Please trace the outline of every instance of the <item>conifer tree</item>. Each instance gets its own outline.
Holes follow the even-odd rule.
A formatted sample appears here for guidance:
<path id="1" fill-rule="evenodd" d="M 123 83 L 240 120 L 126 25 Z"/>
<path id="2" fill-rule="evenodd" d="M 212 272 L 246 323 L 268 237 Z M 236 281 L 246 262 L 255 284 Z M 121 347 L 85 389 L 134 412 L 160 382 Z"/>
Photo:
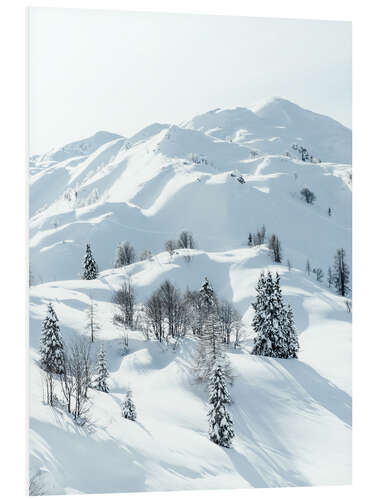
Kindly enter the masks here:
<path id="1" fill-rule="evenodd" d="M 252 326 L 257 335 L 254 339 L 254 346 L 252 354 L 279 358 L 286 358 L 295 357 L 298 350 L 298 341 L 294 327 L 293 315 L 291 309 L 287 311 L 283 302 L 280 286 L 280 276 L 276 272 L 276 277 L 274 281 L 269 271 L 266 278 L 262 272 L 256 288 L 257 294 L 256 302 L 252 305 L 255 311 L 252 323 Z"/>
<path id="2" fill-rule="evenodd" d="M 208 414 L 209 420 L 209 436 L 210 440 L 219 445 L 225 447 L 230 448 L 234 436 L 233 423 L 230 415 L 225 406 L 226 403 L 230 402 L 230 397 L 225 382 L 225 375 L 223 370 L 219 363 L 216 363 L 213 368 L 209 383 L 209 410 Z"/>
<path id="3" fill-rule="evenodd" d="M 95 261 L 91 251 L 90 244 L 87 243 L 86 247 L 86 251 L 83 264 L 83 268 L 82 279 L 89 280 L 96 279 L 98 274 L 98 267 Z"/>
<path id="4" fill-rule="evenodd" d="M 94 381 L 94 385 L 96 389 L 108 393 L 109 390 L 107 383 L 107 379 L 109 376 L 108 369 L 107 371 L 106 354 L 103 345 L 102 345 L 98 353 L 97 358 L 97 369 L 96 367 L 97 374 Z"/>
<path id="5" fill-rule="evenodd" d="M 310 276 L 311 268 L 310 262 L 309 259 L 307 259 L 306 264 L 306 273 L 309 277 Z"/>
<path id="6" fill-rule="evenodd" d="M 217 298 L 211 285 L 206 277 L 199 293 L 199 300 L 201 307 L 201 327 L 199 333 L 197 334 L 198 338 L 197 349 L 195 361 L 195 377 L 198 382 L 207 382 L 209 378 L 215 363 L 220 361 L 226 376 L 231 379 L 231 372 L 229 362 L 226 357 L 223 346 Z"/>
<path id="7" fill-rule="evenodd" d="M 335 287 L 338 294 L 342 296 L 347 296 L 350 290 L 349 285 L 349 274 L 350 276 L 349 268 L 345 261 L 345 252 L 343 248 L 338 249 L 334 258 L 333 273 L 333 282 Z"/>
<path id="8" fill-rule="evenodd" d="M 41 366 L 47 373 L 64 374 L 64 349 L 60 333 L 60 329 L 58 323 L 58 319 L 51 303 L 48 303 L 48 312 L 46 317 L 42 323 L 42 327 L 40 343 L 41 362 Z"/>
<path id="9" fill-rule="evenodd" d="M 122 416 L 127 419 L 134 421 L 135 421 L 137 417 L 135 404 L 134 403 L 132 399 L 132 392 L 129 390 L 127 393 L 126 397 L 122 405 Z"/>
<path id="10" fill-rule="evenodd" d="M 216 299 L 215 294 L 211 285 L 207 277 L 206 276 L 203 284 L 200 290 L 200 299 L 205 310 L 205 314 L 208 316 L 213 310 L 215 306 L 216 302 Z"/>
<path id="11" fill-rule="evenodd" d="M 286 314 L 286 324 L 285 326 L 286 330 L 287 352 L 287 358 L 296 358 L 299 350 L 299 343 L 298 336 L 295 329 L 294 321 L 294 317 L 292 309 L 288 304 Z"/>

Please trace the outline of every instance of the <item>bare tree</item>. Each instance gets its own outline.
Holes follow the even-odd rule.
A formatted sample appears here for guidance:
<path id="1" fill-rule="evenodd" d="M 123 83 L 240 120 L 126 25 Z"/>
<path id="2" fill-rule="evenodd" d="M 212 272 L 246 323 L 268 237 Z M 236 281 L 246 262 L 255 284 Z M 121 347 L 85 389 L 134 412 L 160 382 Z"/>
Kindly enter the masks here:
<path id="1" fill-rule="evenodd" d="M 290 272 L 292 267 L 290 260 L 288 258 L 287 262 L 288 272 Z"/>
<path id="2" fill-rule="evenodd" d="M 240 345 L 242 338 L 241 334 L 242 326 L 242 321 L 240 320 L 236 321 L 235 321 L 234 325 L 235 337 L 234 348 L 236 349 L 240 347 Z"/>
<path id="3" fill-rule="evenodd" d="M 178 244 L 180 248 L 190 249 L 194 249 L 196 246 L 192 233 L 188 231 L 182 231 L 179 237 Z"/>
<path id="4" fill-rule="evenodd" d="M 330 289 L 333 284 L 333 275 L 331 267 L 329 267 L 328 269 L 327 276 L 327 280 L 328 286 Z"/>
<path id="5" fill-rule="evenodd" d="M 129 328 L 133 328 L 133 324 L 135 301 L 135 292 L 134 288 L 129 281 L 125 281 L 119 291 L 114 293 L 112 300 L 116 307 L 115 322 Z"/>
<path id="6" fill-rule="evenodd" d="M 90 353 L 91 344 L 83 339 L 73 343 L 70 349 L 70 375 L 73 379 L 74 407 L 72 412 L 74 419 L 82 425 L 86 422 L 86 416 L 88 412 L 87 397 L 87 391 L 91 381 L 92 367 Z"/>
<path id="7" fill-rule="evenodd" d="M 100 332 L 100 325 L 97 320 L 97 304 L 93 302 L 92 298 L 91 297 L 89 306 L 86 310 L 87 321 L 86 324 L 86 329 L 89 333 L 91 340 L 91 342 L 94 342 L 95 335 L 99 330 Z"/>
<path id="8" fill-rule="evenodd" d="M 164 337 L 164 328 L 163 321 L 164 317 L 163 312 L 163 306 L 161 298 L 159 292 L 155 291 L 150 298 L 146 303 L 146 313 L 151 323 L 152 329 L 154 334 L 157 339 L 161 342 Z"/>
<path id="9" fill-rule="evenodd" d="M 63 374 L 60 374 L 60 379 L 61 391 L 65 400 L 67 405 L 67 409 L 68 413 L 72 413 L 72 400 L 74 389 L 74 377 L 73 379 L 71 360 L 70 353 L 64 353 L 64 361 L 65 369 Z"/>
<path id="10" fill-rule="evenodd" d="M 264 224 L 263 224 L 260 230 L 259 228 L 256 233 L 254 233 L 251 238 L 249 234 L 249 237 L 248 244 L 251 240 L 253 244 L 255 246 L 256 246 L 264 244 L 265 240 L 266 232 L 266 228 Z"/>
<path id="11" fill-rule="evenodd" d="M 218 311 L 224 339 L 225 343 L 229 345 L 231 341 L 231 333 L 233 329 L 235 322 L 239 321 L 240 317 L 238 313 L 231 303 L 227 301 L 222 301 L 219 305 L 219 309 Z"/>
<path id="12" fill-rule="evenodd" d="M 165 317 L 168 323 L 168 336 L 173 337 L 177 336 L 178 323 L 177 314 L 180 314 L 181 297 L 179 292 L 173 284 L 169 280 L 165 280 L 161 285 L 159 289 L 160 296 L 163 308 L 164 317 Z"/>
<path id="13" fill-rule="evenodd" d="M 149 250 L 144 250 L 140 255 L 139 260 L 142 261 L 147 260 L 151 261 L 152 259 L 152 252 Z"/>
<path id="14" fill-rule="evenodd" d="M 322 281 L 324 274 L 322 269 L 321 268 L 317 268 L 312 271 L 316 274 L 316 279 L 318 282 L 322 282 Z"/>
<path id="15" fill-rule="evenodd" d="M 201 333 L 204 315 L 204 308 L 202 302 L 200 298 L 200 293 L 197 291 L 193 291 L 187 290 L 185 294 L 185 301 L 188 312 L 189 324 L 191 328 L 194 335 L 198 335 Z"/>
<path id="16" fill-rule="evenodd" d="M 122 242 L 117 246 L 114 264 L 114 267 L 117 268 L 123 267 L 131 264 L 135 262 L 136 258 L 134 247 L 128 242 Z"/>
<path id="17" fill-rule="evenodd" d="M 123 345 L 122 350 L 124 355 L 128 350 L 128 329 L 133 329 L 134 310 L 136 297 L 134 288 L 129 281 L 126 281 L 118 291 L 113 296 L 112 301 L 115 305 L 116 309 L 113 318 L 114 325 L 122 329 L 122 343 Z"/>
<path id="18" fill-rule="evenodd" d="M 167 240 L 165 243 L 165 250 L 168 251 L 169 254 L 172 259 L 173 256 L 175 251 L 179 248 L 179 244 L 177 241 L 173 240 Z"/>
<path id="19" fill-rule="evenodd" d="M 49 370 L 50 371 L 45 371 L 42 373 L 43 395 L 43 402 L 51 406 L 55 405 L 54 404 L 55 399 L 54 392 L 54 382 L 53 373 Z"/>

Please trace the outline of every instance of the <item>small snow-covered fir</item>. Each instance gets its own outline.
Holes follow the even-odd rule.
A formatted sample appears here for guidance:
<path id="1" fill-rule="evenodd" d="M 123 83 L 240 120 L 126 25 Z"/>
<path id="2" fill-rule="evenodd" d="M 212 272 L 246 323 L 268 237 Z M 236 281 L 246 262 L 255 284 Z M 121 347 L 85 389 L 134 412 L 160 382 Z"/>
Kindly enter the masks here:
<path id="1" fill-rule="evenodd" d="M 209 437 L 214 443 L 227 448 L 231 447 L 232 440 L 234 436 L 233 423 L 230 415 L 224 404 L 231 402 L 231 398 L 227 389 L 225 381 L 225 374 L 220 364 L 216 363 L 212 371 L 209 384 L 209 410 L 208 414 L 209 420 Z"/>
<path id="2" fill-rule="evenodd" d="M 106 359 L 106 354 L 103 345 L 101 345 L 100 349 L 97 356 L 97 365 L 96 370 L 97 374 L 94 380 L 93 386 L 98 390 L 108 393 L 109 389 L 107 382 L 109 376 Z"/>
<path id="3" fill-rule="evenodd" d="M 126 397 L 122 405 L 122 416 L 127 419 L 134 421 L 135 421 L 137 417 L 136 408 L 132 398 L 132 392 L 129 390 L 127 393 Z"/>
<path id="4" fill-rule="evenodd" d="M 98 272 L 98 267 L 92 253 L 90 245 L 87 242 L 85 255 L 83 265 L 82 279 L 88 280 L 92 280 L 97 278 Z"/>
<path id="5" fill-rule="evenodd" d="M 59 326 L 57 316 L 51 303 L 49 302 L 47 315 L 43 321 L 42 325 L 42 329 L 40 342 L 41 366 L 45 371 L 52 373 L 60 374 L 64 373 L 64 349 Z"/>

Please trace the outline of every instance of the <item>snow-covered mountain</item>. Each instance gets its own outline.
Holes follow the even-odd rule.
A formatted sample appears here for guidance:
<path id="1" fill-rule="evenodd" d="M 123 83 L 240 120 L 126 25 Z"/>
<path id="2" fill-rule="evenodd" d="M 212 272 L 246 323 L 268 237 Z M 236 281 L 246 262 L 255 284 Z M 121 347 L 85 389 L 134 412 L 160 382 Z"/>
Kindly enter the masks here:
<path id="1" fill-rule="evenodd" d="M 351 163 L 352 154 L 351 131 L 332 118 L 306 110 L 291 102 L 280 98 L 274 98 L 254 106 L 252 110 L 245 108 L 223 109 L 216 109 L 195 117 L 183 125 L 185 126 L 225 140 L 231 140 L 253 149 L 254 151 L 273 154 L 283 154 L 287 151 L 291 151 L 291 144 L 300 144 L 307 148 L 310 153 L 323 161 L 334 162 Z"/>
<path id="2" fill-rule="evenodd" d="M 269 233 L 276 232 L 283 243 L 285 256 L 301 268 L 308 257 L 317 265 L 326 270 L 337 247 L 346 248 L 350 259 L 351 233 L 351 164 L 301 161 L 299 153 L 291 148 L 296 137 L 286 139 L 283 148 L 274 146 L 278 141 L 262 140 L 255 150 L 239 131 L 254 119 L 254 126 L 265 120 L 246 108 L 209 113 L 195 118 L 183 127 L 164 124 L 153 124 L 129 139 L 104 133 L 65 147 L 41 157 L 37 171 L 33 170 L 30 176 L 30 260 L 33 273 L 40 280 L 76 278 L 80 270 L 84 244 L 91 241 L 100 269 L 110 268 L 116 244 L 128 239 L 140 253 L 144 248 L 159 253 L 167 239 L 176 238 L 182 229 L 192 230 L 202 250 L 225 250 L 245 245 L 248 233 L 265 224 Z M 350 131 L 326 117 L 320 117 L 288 103 L 291 110 L 298 109 L 310 119 L 300 121 L 307 130 L 309 120 L 324 131 L 321 150 L 319 144 L 311 152 L 324 158 L 325 144 L 331 140 L 334 151 L 338 135 L 337 129 L 329 136 L 327 122 L 343 129 L 342 142 Z M 300 191 L 305 187 L 311 189 L 317 197 L 314 205 L 309 206 L 301 200 Z M 258 110 L 258 114 L 267 113 L 268 108 L 280 102 L 276 100 Z M 300 111 L 290 114 L 294 127 Z M 82 147 L 91 153 L 77 156 Z M 224 141 L 230 131 L 236 137 Z M 334 216 L 327 216 L 330 207 Z M 241 175 L 245 183 L 237 182 Z M 277 112 L 271 116 L 276 120 Z"/>
<path id="3" fill-rule="evenodd" d="M 327 272 L 337 248 L 344 248 L 349 265 L 351 261 L 351 131 L 328 117 L 313 113 L 282 99 L 274 99 L 259 107 L 215 110 L 178 125 L 155 123 L 128 138 L 104 132 L 30 159 L 30 261 L 34 284 L 30 289 L 30 394 L 30 474 L 41 473 L 45 490 L 50 493 L 90 493 L 158 490 L 348 484 L 351 480 L 351 316 L 343 299 L 305 270 L 306 262 Z M 113 323 L 112 293 L 129 277 L 135 288 L 138 304 L 143 304 L 166 278 L 182 290 L 197 290 L 207 275 L 219 297 L 232 302 L 244 319 L 242 349 L 227 351 L 236 377 L 231 391 L 234 401 L 230 407 L 236 434 L 230 451 L 213 444 L 207 437 L 207 395 L 204 388 L 191 382 L 191 363 L 196 339 L 187 337 L 178 349 L 145 338 L 139 329 L 130 333 L 130 353 L 121 356 L 119 333 Z M 49 300 L 54 304 L 65 343 L 85 335 L 85 312 L 92 299 L 97 302 L 101 325 L 94 351 L 104 343 L 110 374 L 110 394 L 90 390 L 92 430 L 77 427 L 61 407 L 52 408 L 41 403 L 42 381 L 38 365 L 40 329 Z M 262 270 L 279 271 L 283 295 L 293 308 L 301 345 L 299 360 L 282 360 L 250 356 L 253 333 L 250 327 L 257 280 Z M 256 232 L 264 223 L 268 236 L 275 232 L 282 242 L 282 264 L 274 264 L 266 245 L 247 247 L 248 232 Z M 148 249 L 154 256 L 121 269 L 112 269 L 116 244 L 128 240 L 139 254 Z M 179 250 L 172 258 L 164 249 L 165 240 L 176 239 L 182 230 L 190 230 L 198 244 L 196 250 Z M 90 243 L 101 274 L 95 281 L 79 280 L 86 243 Z M 129 387 L 133 390 L 139 416 L 137 423 L 121 418 L 120 404 Z M 306 204 L 300 193 L 306 186 L 317 196 L 314 204 Z M 314 158 L 304 162 L 293 144 L 303 145 Z"/>

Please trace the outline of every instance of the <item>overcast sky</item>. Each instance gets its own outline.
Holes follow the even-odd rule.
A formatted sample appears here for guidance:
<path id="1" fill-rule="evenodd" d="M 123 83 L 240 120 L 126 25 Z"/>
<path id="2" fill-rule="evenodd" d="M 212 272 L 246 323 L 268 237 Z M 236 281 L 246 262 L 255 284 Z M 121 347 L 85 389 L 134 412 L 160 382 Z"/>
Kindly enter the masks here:
<path id="1" fill-rule="evenodd" d="M 157 122 L 177 123 L 214 108 L 240 106 L 248 107 L 260 100 L 273 96 L 283 97 L 313 111 L 326 114 L 351 127 L 351 24 L 346 22 L 291 20 L 171 14 L 154 14 L 64 9 L 32 8 L 30 12 L 29 47 L 30 84 L 29 89 L 30 154 L 40 153 L 93 134 L 99 130 L 106 130 L 129 136 L 150 123 Z"/>

